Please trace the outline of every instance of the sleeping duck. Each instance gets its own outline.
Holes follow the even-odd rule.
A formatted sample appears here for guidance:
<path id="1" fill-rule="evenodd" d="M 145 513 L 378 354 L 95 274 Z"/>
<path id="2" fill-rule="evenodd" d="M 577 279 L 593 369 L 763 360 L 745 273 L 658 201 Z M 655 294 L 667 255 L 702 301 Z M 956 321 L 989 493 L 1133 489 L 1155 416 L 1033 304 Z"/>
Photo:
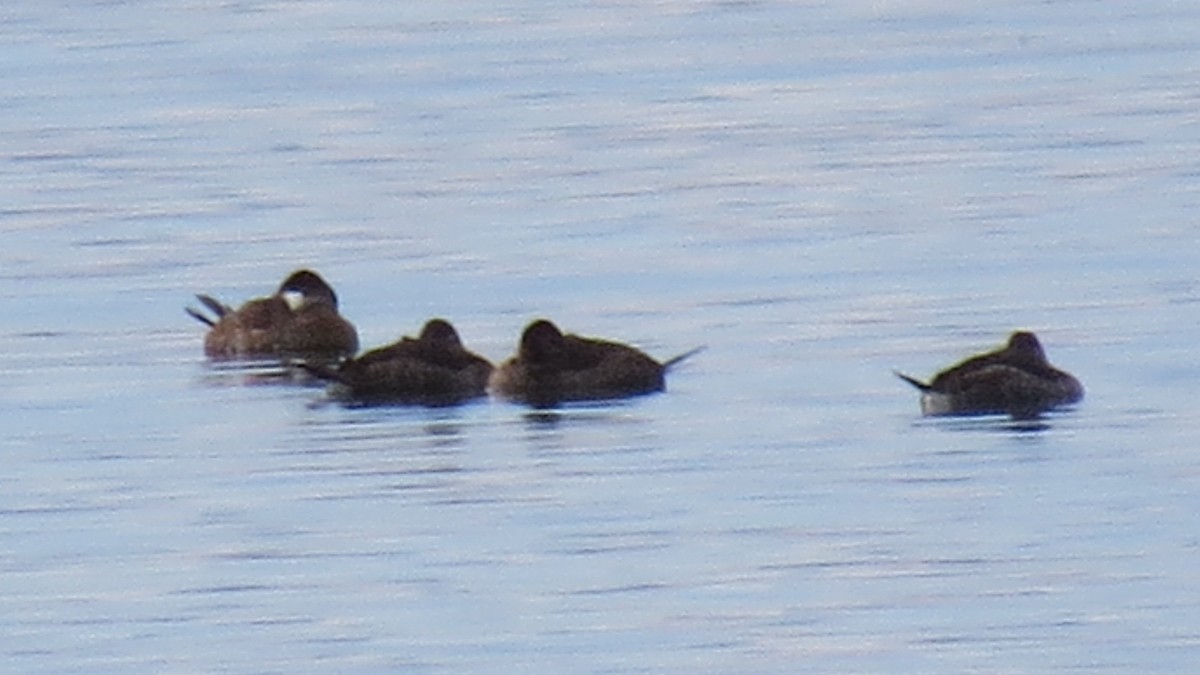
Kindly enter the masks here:
<path id="1" fill-rule="evenodd" d="M 488 387 L 498 396 L 539 406 L 547 406 L 562 402 L 620 398 L 661 391 L 665 388 L 664 374 L 667 370 L 699 350 L 693 350 L 661 363 L 639 350 L 617 342 L 562 333 L 551 321 L 540 319 L 529 324 L 522 334 L 517 354 L 503 363 L 493 373 Z"/>
<path id="2" fill-rule="evenodd" d="M 186 308 L 187 313 L 210 327 L 204 342 L 205 354 L 214 359 L 245 359 L 283 357 L 301 357 L 334 359 L 355 353 L 359 345 L 355 327 L 338 314 L 338 300 L 332 288 L 315 272 L 301 269 L 288 276 L 272 296 L 249 300 L 236 310 L 207 295 L 197 295 L 198 300 L 216 316 L 210 317 L 191 307 Z"/>
<path id="3" fill-rule="evenodd" d="M 1035 417 L 1048 410 L 1080 401 L 1084 394 L 1083 386 L 1075 377 L 1054 367 L 1049 363 L 1037 338 L 1032 332 L 1014 332 L 1004 348 L 975 356 L 937 374 L 931 382 L 925 383 L 901 373 L 895 374 L 920 390 L 922 413 L 929 416 L 948 415 L 1007 414 L 1017 418 Z"/>
<path id="4" fill-rule="evenodd" d="M 395 343 L 369 351 L 357 358 L 348 359 L 335 367 L 319 364 L 304 364 L 304 368 L 318 377 L 333 382 L 330 392 L 339 398 L 371 403 L 387 402 L 432 405 L 452 405 L 485 395 L 488 380 L 493 368 L 489 361 L 463 347 L 457 332 L 450 323 L 441 319 L 434 319 L 427 322 L 417 338 L 405 337 Z"/>

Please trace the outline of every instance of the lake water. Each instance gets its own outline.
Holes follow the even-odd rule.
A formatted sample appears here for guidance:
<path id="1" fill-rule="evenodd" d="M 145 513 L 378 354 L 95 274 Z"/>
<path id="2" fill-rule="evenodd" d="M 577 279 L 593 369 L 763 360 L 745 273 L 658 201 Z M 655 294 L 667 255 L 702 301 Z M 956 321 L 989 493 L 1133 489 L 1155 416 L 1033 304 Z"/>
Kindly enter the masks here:
<path id="1" fill-rule="evenodd" d="M 1200 432 L 1197 257 L 1200 253 L 1200 5 L 1184 2 L 738 2 L 399 3 L 395 2 L 18 2 L 0 21 L 0 233 L 0 419 L 0 654 L 17 672 L 828 673 L 1188 672 L 1200 661 Z M 468 346 L 496 361 L 509 355 L 528 320 L 544 315 L 570 331 L 628 341 L 663 359 L 701 344 L 708 349 L 670 373 L 665 395 L 539 413 L 493 400 L 450 409 L 344 407 L 325 403 L 322 391 L 204 362 L 201 327 L 181 311 L 201 291 L 235 303 L 268 292 L 301 265 L 326 275 L 368 348 L 414 332 L 432 315 L 453 320 Z M 1030 426 L 999 419 L 925 420 L 896 368 L 921 377 L 1001 342 L 1017 327 L 1038 331 L 1052 361 L 1083 379 L 1087 400 Z"/>

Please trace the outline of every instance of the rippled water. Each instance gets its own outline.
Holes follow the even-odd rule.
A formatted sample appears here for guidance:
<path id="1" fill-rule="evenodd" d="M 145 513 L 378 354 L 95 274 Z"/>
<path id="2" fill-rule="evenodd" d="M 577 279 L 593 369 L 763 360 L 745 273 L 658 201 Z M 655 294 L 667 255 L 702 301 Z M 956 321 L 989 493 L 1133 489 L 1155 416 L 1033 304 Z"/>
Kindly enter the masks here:
<path id="1" fill-rule="evenodd" d="M 1200 141 L 1199 9 L 1188 3 L 706 2 L 512 4 L 246 3 L 28 3 L 5 11 L 0 128 L 0 349 L 3 476 L 0 480 L 0 631 L 5 661 L 22 672 L 1183 672 L 1200 660 L 1196 514 L 1200 507 L 1196 414 Z M 202 328 L 181 311 L 197 291 L 235 302 L 266 293 L 297 266 L 314 266 L 333 283 L 368 347 L 414 332 L 432 315 L 451 319 L 472 349 L 501 360 L 531 317 L 548 316 L 568 330 L 626 340 L 664 358 L 702 344 L 709 348 L 671 373 L 666 395 L 538 413 L 497 401 L 440 410 L 328 405 L 319 389 L 203 362 Z M 1080 407 L 1024 426 L 999 419 L 922 421 L 915 394 L 891 370 L 922 376 L 1002 341 L 1013 328 L 1038 330 L 1052 361 L 1083 379 L 1089 396 Z"/>

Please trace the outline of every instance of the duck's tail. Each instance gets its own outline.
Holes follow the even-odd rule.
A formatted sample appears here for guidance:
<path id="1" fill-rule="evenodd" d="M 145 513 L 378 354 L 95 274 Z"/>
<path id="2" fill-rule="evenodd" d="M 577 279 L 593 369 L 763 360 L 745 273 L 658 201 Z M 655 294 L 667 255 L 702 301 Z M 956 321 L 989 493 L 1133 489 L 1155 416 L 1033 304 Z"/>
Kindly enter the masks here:
<path id="1" fill-rule="evenodd" d="M 331 382 L 341 383 L 345 383 L 343 376 L 337 369 L 326 363 L 312 363 L 305 361 L 297 361 L 294 365 L 304 371 L 319 379 Z"/>
<path id="2" fill-rule="evenodd" d="M 215 326 L 216 322 L 209 317 L 201 313 L 197 310 L 191 307 L 185 307 L 185 312 L 198 321 L 210 327 Z"/>
<path id="3" fill-rule="evenodd" d="M 190 307 L 186 307 L 185 310 L 188 314 L 197 320 L 211 327 L 215 326 L 219 320 L 232 311 L 232 309 L 208 295 L 199 294 L 195 297 L 216 316 L 216 320 L 204 315 L 199 311 Z"/>
<path id="4" fill-rule="evenodd" d="M 674 366 L 687 359 L 706 349 L 708 346 L 702 345 L 667 360 L 663 363 L 664 370 L 668 370 Z"/>
<path id="5" fill-rule="evenodd" d="M 897 371 L 893 371 L 896 376 L 912 385 L 923 392 L 931 390 L 930 385 L 911 377 Z"/>
<path id="6" fill-rule="evenodd" d="M 196 297 L 201 303 L 216 315 L 219 319 L 232 312 L 232 308 L 218 301 L 209 295 L 199 294 Z"/>

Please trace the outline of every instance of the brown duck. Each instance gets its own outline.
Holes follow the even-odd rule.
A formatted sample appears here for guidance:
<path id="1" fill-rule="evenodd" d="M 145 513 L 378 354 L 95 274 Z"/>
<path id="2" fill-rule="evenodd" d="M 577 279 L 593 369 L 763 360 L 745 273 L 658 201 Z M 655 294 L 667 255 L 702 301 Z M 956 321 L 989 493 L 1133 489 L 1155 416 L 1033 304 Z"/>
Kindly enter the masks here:
<path id="1" fill-rule="evenodd" d="M 359 348 L 357 334 L 354 326 L 338 314 L 338 299 L 332 288 L 315 272 L 301 269 L 288 276 L 272 296 L 250 300 L 235 310 L 207 295 L 197 295 L 198 300 L 216 316 L 212 318 L 193 308 L 186 308 L 187 313 L 210 327 L 204 342 L 205 354 L 214 359 L 241 359 L 287 357 L 299 357 L 333 359 L 352 354 Z"/>
<path id="2" fill-rule="evenodd" d="M 615 342 L 563 333 L 550 321 L 540 319 L 531 323 L 523 332 L 517 354 L 506 361 L 493 372 L 488 388 L 499 396 L 540 406 L 547 406 L 562 402 L 620 398 L 661 391 L 665 388 L 664 374 L 670 367 L 701 350 L 696 349 L 661 363 L 635 348 Z"/>
<path id="3" fill-rule="evenodd" d="M 318 364 L 304 364 L 305 369 L 321 378 L 335 383 L 333 393 L 339 397 L 364 402 L 389 402 L 431 405 L 452 405 L 485 395 L 488 379 L 494 367 L 486 359 L 464 348 L 457 332 L 450 323 L 440 318 L 427 321 L 418 338 L 405 337 L 390 345 L 369 351 L 357 358 L 348 359 L 335 368 Z"/>
<path id="4" fill-rule="evenodd" d="M 1083 386 L 1075 377 L 1051 366 L 1036 336 L 1030 332 L 1014 332 L 1004 348 L 975 356 L 937 374 L 931 382 L 925 383 L 900 373 L 895 374 L 920 390 L 922 413 L 929 416 L 946 415 L 1007 414 L 1017 418 L 1035 417 L 1043 412 L 1080 401 L 1084 394 Z"/>

